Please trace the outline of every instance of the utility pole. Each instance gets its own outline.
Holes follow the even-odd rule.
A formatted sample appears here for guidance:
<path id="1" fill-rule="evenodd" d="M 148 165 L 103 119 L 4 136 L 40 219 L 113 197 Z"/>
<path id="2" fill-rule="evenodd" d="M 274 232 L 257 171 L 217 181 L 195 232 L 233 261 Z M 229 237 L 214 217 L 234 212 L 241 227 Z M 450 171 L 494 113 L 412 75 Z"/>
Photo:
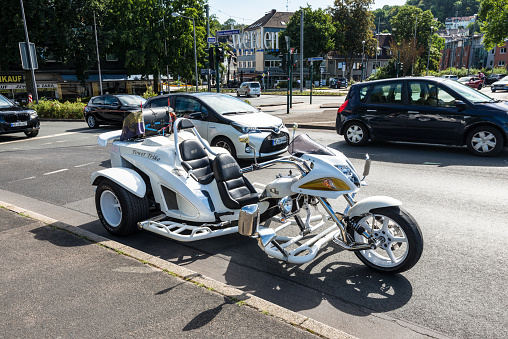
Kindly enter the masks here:
<path id="1" fill-rule="evenodd" d="M 38 104 L 39 103 L 38 98 L 37 87 L 35 78 L 34 69 L 32 62 L 32 58 L 29 39 L 28 34 L 25 15 L 23 3 L 23 0 L 20 0 L 21 7 L 23 19 L 24 29 L 26 42 L 27 54 L 29 68 L 30 68 L 32 84 L 32 88 L 29 90 L 33 93 L 35 102 Z M 26 86 L 27 90 L 28 93 L 28 86 Z"/>
<path id="2" fill-rule="evenodd" d="M 208 38 L 210 35 L 209 16 L 209 6 L 207 3 L 205 6 L 206 12 L 207 24 L 206 29 L 207 27 L 207 47 L 209 50 L 210 46 L 210 43 L 208 42 Z M 211 81 L 210 66 L 209 64 L 208 71 L 207 80 L 207 84 L 208 92 L 212 91 L 211 90 Z"/>
<path id="3" fill-rule="evenodd" d="M 303 57 L 304 33 L 304 12 L 303 7 L 301 11 L 300 26 L 301 24 L 300 31 L 300 91 L 302 94 L 303 90 L 303 86 L 304 81 L 303 74 Z"/>
<path id="4" fill-rule="evenodd" d="M 472 62 L 473 47 L 474 41 L 474 37 L 476 28 L 477 14 L 475 14 L 474 17 L 475 21 L 474 23 L 474 27 L 471 39 L 470 52 L 468 63 L 468 70 L 467 75 L 471 74 L 470 73 L 470 66 Z"/>
<path id="5" fill-rule="evenodd" d="M 100 94 L 103 95 L 103 90 L 101 73 L 100 62 L 99 51 L 97 33 L 96 21 L 95 14 L 95 10 L 94 13 L 94 19 L 95 37 L 96 47 L 98 66 L 99 80 L 100 90 Z M 166 52 L 166 57 L 167 55 L 167 50 Z"/>
<path id="6" fill-rule="evenodd" d="M 416 48 L 416 39 L 417 23 L 418 15 L 416 15 L 415 26 L 414 40 L 413 45 L 412 62 L 412 66 L 411 73 L 412 77 L 414 73 L 414 59 Z"/>

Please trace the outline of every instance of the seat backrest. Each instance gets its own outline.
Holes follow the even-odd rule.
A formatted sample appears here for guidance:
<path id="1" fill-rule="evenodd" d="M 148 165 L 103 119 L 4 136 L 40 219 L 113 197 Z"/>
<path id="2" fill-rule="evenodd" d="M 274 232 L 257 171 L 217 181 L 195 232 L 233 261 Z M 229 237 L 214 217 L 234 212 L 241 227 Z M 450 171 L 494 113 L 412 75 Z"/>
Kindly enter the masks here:
<path id="1" fill-rule="evenodd" d="M 182 166 L 188 171 L 192 168 L 193 173 L 200 183 L 205 185 L 210 183 L 214 178 L 211 165 L 210 160 L 206 151 L 200 143 L 195 140 L 189 139 L 181 142 L 179 145 L 180 154 L 182 159 Z"/>
<path id="2" fill-rule="evenodd" d="M 221 198 L 225 206 L 229 208 L 237 209 L 247 204 L 255 202 L 259 199 L 259 195 L 247 179 L 243 175 L 240 167 L 235 159 L 229 154 L 219 153 L 213 161 L 213 170 Z"/>

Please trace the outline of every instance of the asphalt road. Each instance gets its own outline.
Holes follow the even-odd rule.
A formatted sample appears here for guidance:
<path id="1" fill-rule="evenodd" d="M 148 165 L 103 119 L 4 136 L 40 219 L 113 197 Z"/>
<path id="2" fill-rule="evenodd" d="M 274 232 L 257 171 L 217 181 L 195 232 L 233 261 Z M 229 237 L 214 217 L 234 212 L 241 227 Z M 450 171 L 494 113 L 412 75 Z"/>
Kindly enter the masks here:
<path id="1" fill-rule="evenodd" d="M 312 263 L 300 266 L 287 265 L 268 258 L 251 239 L 236 235 L 190 244 L 181 244 L 144 233 L 131 237 L 116 240 L 161 258 L 190 268 L 203 274 L 330 325 L 362 338 L 403 338 L 420 333 L 433 337 L 444 335 L 463 338 L 503 338 L 507 327 L 506 313 L 508 296 L 506 287 L 508 249 L 502 242 L 506 217 L 508 149 L 493 158 L 474 158 L 464 148 L 400 143 L 371 143 L 360 149 L 350 147 L 332 131 L 303 131 L 320 142 L 343 151 L 358 169 L 362 167 L 364 154 L 368 152 L 374 161 L 367 187 L 358 195 L 358 199 L 375 195 L 388 195 L 403 201 L 405 208 L 418 220 L 425 239 L 424 253 L 418 265 L 408 272 L 394 276 L 378 275 L 362 265 L 352 253 L 338 251 L 332 244 Z M 43 122 L 41 132 L 37 138 L 27 139 L 22 135 L 0 135 L 0 188 L 6 196 L 15 196 L 18 201 L 9 202 L 44 206 L 44 210 L 35 211 L 59 219 L 66 215 L 85 215 L 91 221 L 77 226 L 108 237 L 96 218 L 90 176 L 92 172 L 109 166 L 109 149 L 96 146 L 97 134 L 109 129 L 89 130 L 83 122 Z M 251 181 L 266 182 L 276 171 L 272 170 L 267 173 L 251 173 Z M 336 208 L 344 206 L 342 200 L 333 203 Z"/>

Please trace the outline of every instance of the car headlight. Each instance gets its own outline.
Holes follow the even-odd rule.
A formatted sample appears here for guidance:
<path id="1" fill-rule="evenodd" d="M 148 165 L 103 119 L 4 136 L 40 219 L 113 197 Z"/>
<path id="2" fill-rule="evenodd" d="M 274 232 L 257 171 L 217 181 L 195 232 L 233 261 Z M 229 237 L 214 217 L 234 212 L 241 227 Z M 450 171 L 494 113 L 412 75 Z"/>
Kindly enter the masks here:
<path id="1" fill-rule="evenodd" d="M 336 166 L 346 178 L 348 178 L 355 186 L 360 187 L 360 180 L 356 173 L 348 166 L 344 166 L 341 165 L 337 166 Z"/>
<path id="2" fill-rule="evenodd" d="M 231 126 L 235 128 L 238 131 L 244 134 L 251 133 L 257 133 L 261 131 L 256 127 L 239 125 L 235 123 L 231 123 Z"/>
<path id="3" fill-rule="evenodd" d="M 27 112 L 30 114 L 30 119 L 34 119 L 38 117 L 38 113 L 36 111 L 32 110 Z"/>

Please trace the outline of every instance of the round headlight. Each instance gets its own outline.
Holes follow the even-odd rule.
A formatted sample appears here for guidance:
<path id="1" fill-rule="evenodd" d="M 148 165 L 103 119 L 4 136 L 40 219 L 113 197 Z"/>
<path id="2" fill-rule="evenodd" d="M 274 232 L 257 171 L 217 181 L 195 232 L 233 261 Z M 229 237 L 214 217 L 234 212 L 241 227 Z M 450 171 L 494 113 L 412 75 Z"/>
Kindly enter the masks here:
<path id="1" fill-rule="evenodd" d="M 283 216 L 286 216 L 291 213 L 293 205 L 293 201 L 292 201 L 291 197 L 287 196 L 282 198 L 281 198 L 278 203 L 279 209 L 280 209 Z"/>

